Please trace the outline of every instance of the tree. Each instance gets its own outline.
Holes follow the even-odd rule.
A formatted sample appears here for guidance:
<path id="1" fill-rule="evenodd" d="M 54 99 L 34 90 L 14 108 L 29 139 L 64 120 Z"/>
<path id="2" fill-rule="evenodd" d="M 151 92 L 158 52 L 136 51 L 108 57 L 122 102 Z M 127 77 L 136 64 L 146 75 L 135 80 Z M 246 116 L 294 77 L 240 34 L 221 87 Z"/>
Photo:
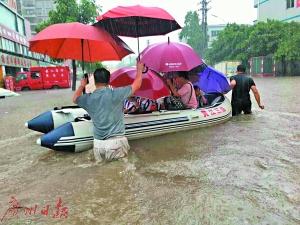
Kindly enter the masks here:
<path id="1" fill-rule="evenodd" d="M 38 32 L 52 24 L 60 23 L 75 22 L 80 22 L 86 24 L 90 23 L 95 22 L 96 17 L 101 9 L 100 7 L 96 5 L 95 0 L 79 0 L 81 1 L 73 0 L 55 0 L 54 2 L 57 7 L 49 12 L 49 20 L 43 21 L 36 27 L 36 31 Z M 72 60 L 73 75 L 72 86 L 72 90 L 76 90 L 76 80 L 77 76 L 76 71 L 76 64 L 75 60 Z"/>
<path id="2" fill-rule="evenodd" d="M 179 37 L 180 41 L 186 42 L 188 44 L 201 56 L 204 56 L 204 54 L 206 46 L 205 41 L 204 34 L 202 31 L 199 21 L 199 17 L 196 11 L 190 11 L 186 14 L 185 19 L 185 24 L 180 33 L 179 32 Z"/>
<path id="3" fill-rule="evenodd" d="M 209 48 L 206 55 L 206 59 L 210 64 L 214 64 L 221 61 L 228 60 L 238 60 L 247 61 L 247 51 L 248 45 L 247 47 L 246 41 L 248 36 L 251 31 L 251 27 L 247 25 L 239 25 L 235 24 L 228 24 L 224 30 L 220 32 L 217 39 L 212 43 L 211 48 Z"/>
<path id="4" fill-rule="evenodd" d="M 254 25 L 252 30 L 246 42 L 248 46 L 248 53 L 251 57 L 258 56 L 264 56 L 275 53 L 280 43 L 286 34 L 285 33 L 286 27 L 290 25 L 287 23 L 282 22 L 273 20 L 270 20 L 266 22 L 260 22 Z"/>
<path id="5" fill-rule="evenodd" d="M 279 21 L 270 20 L 266 22 L 260 22 L 252 26 L 246 25 L 229 24 L 219 35 L 217 40 L 213 42 L 211 47 L 206 54 L 206 58 L 209 63 L 214 64 L 221 61 L 228 60 L 241 60 L 245 65 L 250 57 L 274 55 L 275 59 L 281 60 L 284 66 L 286 60 L 300 60 L 300 24 L 295 22 L 288 23 Z"/>
<path id="6" fill-rule="evenodd" d="M 300 46 L 300 24 L 296 22 L 292 22 L 286 27 L 286 31 L 284 37 L 283 37 L 281 42 L 279 43 L 277 51 L 275 53 L 275 59 L 284 59 L 292 61 L 293 60 L 300 60 L 300 50 L 299 52 Z"/>

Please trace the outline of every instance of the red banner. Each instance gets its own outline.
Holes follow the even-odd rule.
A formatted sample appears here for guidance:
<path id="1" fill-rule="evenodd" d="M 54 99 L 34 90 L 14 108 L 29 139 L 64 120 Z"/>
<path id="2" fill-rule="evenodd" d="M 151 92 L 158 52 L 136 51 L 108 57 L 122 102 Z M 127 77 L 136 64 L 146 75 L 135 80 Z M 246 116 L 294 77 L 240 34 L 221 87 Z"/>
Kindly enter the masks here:
<path id="1" fill-rule="evenodd" d="M 296 2 L 296 6 L 297 8 L 300 7 L 300 0 L 297 0 Z"/>

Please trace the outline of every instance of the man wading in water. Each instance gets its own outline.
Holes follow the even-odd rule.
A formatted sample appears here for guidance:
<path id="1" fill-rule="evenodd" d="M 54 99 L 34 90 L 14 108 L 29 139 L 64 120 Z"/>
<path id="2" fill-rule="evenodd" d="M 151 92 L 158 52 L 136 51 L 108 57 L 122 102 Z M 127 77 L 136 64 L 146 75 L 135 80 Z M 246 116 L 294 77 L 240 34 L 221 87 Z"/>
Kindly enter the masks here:
<path id="1" fill-rule="evenodd" d="M 232 98 L 231 102 L 232 108 L 232 116 L 240 115 L 243 110 L 244 114 L 251 114 L 251 106 L 252 104 L 250 98 L 250 93 L 249 95 L 250 89 L 251 89 L 255 97 L 256 101 L 258 105 L 261 109 L 264 109 L 264 105 L 262 105 L 260 99 L 260 95 L 252 78 L 248 76 L 245 74 L 246 70 L 245 66 L 241 65 L 238 65 L 237 70 L 237 75 L 231 77 L 230 80 L 230 85 L 232 89 Z"/>
<path id="2" fill-rule="evenodd" d="M 83 79 L 80 86 L 76 91 L 73 97 L 73 102 L 86 110 L 89 114 L 93 122 L 94 144 L 94 155 L 96 160 L 99 161 L 105 160 L 110 161 L 125 157 L 127 156 L 129 148 L 128 140 L 125 136 L 125 129 L 123 109 L 123 101 L 135 93 L 140 88 L 142 81 L 142 73 L 144 65 L 138 61 L 137 66 L 137 74 L 132 85 L 118 88 L 109 88 L 110 72 L 103 68 L 95 70 L 94 75 L 96 90 L 90 94 L 82 94 L 83 91 L 87 83 L 87 79 Z"/>

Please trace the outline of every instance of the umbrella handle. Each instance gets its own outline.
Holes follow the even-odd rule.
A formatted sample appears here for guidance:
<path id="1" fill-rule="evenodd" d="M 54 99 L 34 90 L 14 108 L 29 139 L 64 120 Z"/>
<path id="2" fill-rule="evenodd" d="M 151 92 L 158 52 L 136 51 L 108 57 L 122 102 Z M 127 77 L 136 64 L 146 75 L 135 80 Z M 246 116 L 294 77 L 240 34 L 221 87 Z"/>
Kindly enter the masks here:
<path id="1" fill-rule="evenodd" d="M 86 72 L 84 75 L 84 79 L 87 79 L 87 84 L 89 84 L 88 74 Z M 83 90 L 83 94 L 87 93 L 86 92 L 85 87 Z"/>
<path id="2" fill-rule="evenodd" d="M 141 72 L 144 74 L 148 72 L 149 68 L 146 66 L 144 66 L 144 70 Z"/>

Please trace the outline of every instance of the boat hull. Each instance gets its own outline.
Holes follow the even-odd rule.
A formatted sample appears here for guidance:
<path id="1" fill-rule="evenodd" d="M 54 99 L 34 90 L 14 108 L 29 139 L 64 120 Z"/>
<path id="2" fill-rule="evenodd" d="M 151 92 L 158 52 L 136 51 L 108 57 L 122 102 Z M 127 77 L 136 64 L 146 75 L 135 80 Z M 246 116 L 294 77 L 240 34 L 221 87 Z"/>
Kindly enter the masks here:
<path id="1" fill-rule="evenodd" d="M 222 101 L 217 103 L 210 107 L 193 110 L 167 111 L 148 113 L 150 114 L 125 115 L 125 134 L 128 139 L 131 140 L 166 134 L 169 133 L 182 131 L 214 125 L 225 122 L 231 118 L 231 105 L 229 100 L 225 97 Z M 75 122 L 69 122 L 61 126 L 42 136 L 37 142 L 39 144 L 44 147 L 60 151 L 81 152 L 92 148 L 93 144 L 93 126 L 92 121 L 83 119 L 83 120 Z"/>
<path id="2" fill-rule="evenodd" d="M 76 106 L 67 106 L 62 108 L 53 110 L 47 111 L 39 115 L 25 123 L 25 127 L 29 128 L 29 129 L 43 133 L 47 133 L 60 126 L 67 122 L 75 121 L 74 120 L 75 118 L 82 117 L 88 114 L 87 113 L 84 109 L 83 109 Z"/>

